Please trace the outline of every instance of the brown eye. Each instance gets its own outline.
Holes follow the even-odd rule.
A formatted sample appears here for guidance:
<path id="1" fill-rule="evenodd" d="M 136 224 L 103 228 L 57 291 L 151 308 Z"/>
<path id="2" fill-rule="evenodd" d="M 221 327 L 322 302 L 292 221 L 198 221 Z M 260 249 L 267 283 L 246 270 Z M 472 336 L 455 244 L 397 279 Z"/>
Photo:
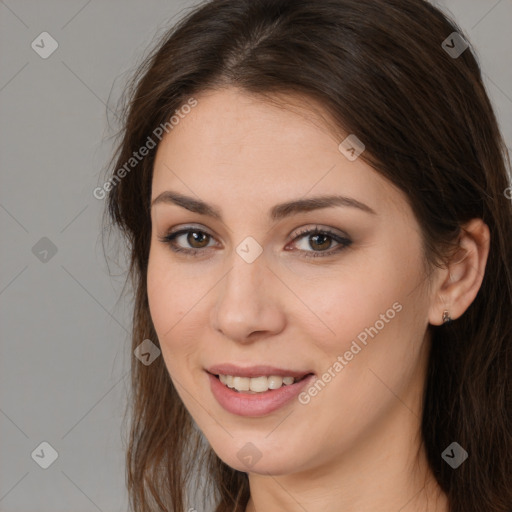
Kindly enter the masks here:
<path id="1" fill-rule="evenodd" d="M 315 229 L 307 229 L 303 230 L 296 235 L 292 243 L 299 246 L 299 252 L 303 253 L 306 258 L 315 257 L 330 256 L 338 253 L 352 244 L 352 241 L 345 236 L 343 236 L 328 229 L 322 229 L 317 226 Z M 302 248 L 298 242 L 304 240 Z M 336 243 L 334 249 L 331 249 L 333 243 Z"/>
<path id="2" fill-rule="evenodd" d="M 190 229 L 183 229 L 169 234 L 163 237 L 159 237 L 160 241 L 170 246 L 173 251 L 178 253 L 182 253 L 193 256 L 199 255 L 203 250 L 209 246 L 209 243 L 213 237 L 202 230 L 189 228 Z"/>
<path id="3" fill-rule="evenodd" d="M 317 227 L 314 229 L 304 230 L 297 234 L 293 240 L 294 245 L 300 240 L 304 239 L 305 243 L 305 247 L 297 249 L 302 254 L 307 258 L 313 257 L 330 256 L 340 252 L 352 244 L 352 241 L 346 237 L 327 229 L 321 229 Z M 159 237 L 160 241 L 170 246 L 171 250 L 177 253 L 182 253 L 186 255 L 195 256 L 205 253 L 204 249 L 211 247 L 210 242 L 214 240 L 211 235 L 199 229 L 195 229 L 189 228 L 170 233 L 163 237 Z M 331 249 L 333 243 L 337 245 Z"/>
<path id="4" fill-rule="evenodd" d="M 188 231 L 187 239 L 187 243 L 193 248 L 202 248 L 207 246 L 208 244 L 209 235 L 203 232 L 199 231 Z M 204 243 L 206 239 L 206 244 Z"/>
<path id="5" fill-rule="evenodd" d="M 324 234 L 316 234 L 309 237 L 310 242 L 310 246 L 314 249 L 324 250 L 329 249 L 332 242 L 332 238 Z"/>

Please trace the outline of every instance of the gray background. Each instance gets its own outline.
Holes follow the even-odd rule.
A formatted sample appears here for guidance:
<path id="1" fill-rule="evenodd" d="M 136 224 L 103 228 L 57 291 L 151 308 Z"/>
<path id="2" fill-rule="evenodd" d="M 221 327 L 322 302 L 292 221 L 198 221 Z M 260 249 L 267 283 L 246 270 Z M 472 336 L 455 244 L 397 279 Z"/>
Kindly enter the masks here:
<path id="1" fill-rule="evenodd" d="M 183 15 L 194 2 L 186 1 L 80 0 L 56 1 L 0 0 L 0 154 L 1 176 L 0 199 L 0 324 L 1 328 L 0 377 L 0 512 L 127 511 L 127 496 L 124 479 L 123 415 L 128 387 L 130 298 L 119 300 L 124 279 L 122 254 L 119 267 L 112 263 L 110 276 L 103 256 L 100 233 L 103 201 L 93 198 L 92 190 L 101 183 L 102 173 L 112 149 L 106 109 L 114 106 L 126 77 L 143 56 L 156 35 Z M 512 0 L 447 0 L 436 4 L 453 15 L 467 34 L 476 51 L 508 148 L 512 147 L 512 33 Z M 59 46 L 51 56 L 43 60 L 30 45 L 43 31 L 49 32 Z M 42 469 L 30 455 L 45 440 L 58 452 L 58 457 L 48 469 Z"/>

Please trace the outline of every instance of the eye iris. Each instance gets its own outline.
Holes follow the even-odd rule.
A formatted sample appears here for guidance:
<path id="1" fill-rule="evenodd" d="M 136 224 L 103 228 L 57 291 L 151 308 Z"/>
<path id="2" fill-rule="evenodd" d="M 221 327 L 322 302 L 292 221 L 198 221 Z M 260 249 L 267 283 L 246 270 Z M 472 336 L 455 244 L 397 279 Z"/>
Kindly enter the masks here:
<path id="1" fill-rule="evenodd" d="M 320 239 L 324 239 L 324 243 L 320 242 L 321 243 L 317 243 L 316 241 L 312 244 L 310 243 L 313 249 L 314 247 L 315 249 L 314 245 L 320 246 L 324 246 L 322 247 L 316 247 L 320 249 L 325 249 L 329 248 L 330 244 L 330 238 L 328 235 L 322 234 L 316 234 L 311 236 L 311 239 L 314 240 L 320 238 Z"/>
<path id="2" fill-rule="evenodd" d="M 187 241 L 192 247 L 197 248 L 201 248 L 207 245 L 208 241 L 207 237 L 209 236 L 205 233 L 196 232 L 190 231 L 187 237 Z M 202 239 L 203 242 L 206 241 L 206 244 L 201 245 L 198 247 L 199 246 L 194 246 L 194 243 L 197 243 L 198 239 Z"/>

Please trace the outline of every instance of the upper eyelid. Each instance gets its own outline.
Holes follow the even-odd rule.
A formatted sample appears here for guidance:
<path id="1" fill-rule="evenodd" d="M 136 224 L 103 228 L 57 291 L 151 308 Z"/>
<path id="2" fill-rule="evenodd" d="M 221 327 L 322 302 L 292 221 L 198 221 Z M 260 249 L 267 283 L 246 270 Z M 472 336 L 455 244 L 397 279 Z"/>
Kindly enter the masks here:
<path id="1" fill-rule="evenodd" d="M 295 241 L 317 232 L 320 233 L 324 233 L 334 239 L 338 237 L 342 240 L 348 240 L 352 242 L 351 237 L 347 234 L 335 228 L 327 227 L 323 227 L 320 225 L 316 224 L 309 227 L 294 228 L 290 235 L 291 239 L 288 243 Z M 197 232 L 201 232 L 216 240 L 216 236 L 212 234 L 206 229 L 202 227 L 198 227 L 191 225 L 184 225 L 183 227 L 179 227 L 170 231 L 162 237 L 164 239 L 174 235 L 173 240 L 190 232 L 196 231 Z M 186 250 L 198 250 L 200 251 L 207 248 L 208 246 L 200 249 L 188 248 Z M 340 240 L 333 240 L 340 245 Z M 295 235 L 292 235 L 295 231 Z"/>
<path id="2" fill-rule="evenodd" d="M 324 232 L 326 231 L 331 233 L 328 234 L 336 235 L 342 238 L 351 238 L 348 234 L 338 228 L 324 226 L 317 224 L 310 224 L 309 227 L 301 227 L 293 229 L 288 236 L 292 236 L 293 232 L 297 234 L 291 239 L 295 239 L 298 236 L 314 231 Z M 186 225 L 168 231 L 165 236 L 178 233 L 182 234 L 187 232 L 196 230 L 196 231 L 205 233 L 212 237 L 216 238 L 217 237 L 207 229 L 199 225 L 197 226 L 193 225 Z"/>

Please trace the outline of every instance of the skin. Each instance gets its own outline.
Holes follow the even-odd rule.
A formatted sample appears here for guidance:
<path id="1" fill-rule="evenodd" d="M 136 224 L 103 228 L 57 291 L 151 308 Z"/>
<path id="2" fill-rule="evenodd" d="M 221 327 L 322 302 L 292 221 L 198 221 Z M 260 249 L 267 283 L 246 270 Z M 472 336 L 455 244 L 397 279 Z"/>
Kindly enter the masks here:
<path id="1" fill-rule="evenodd" d="M 337 133 L 322 107 L 308 99 L 301 108 L 298 96 L 280 97 L 289 103 L 282 107 L 232 87 L 195 95 L 199 103 L 160 142 L 153 171 L 152 200 L 168 189 L 214 204 L 222 213 L 222 221 L 162 201 L 151 206 L 152 235 L 147 278 L 150 310 L 167 369 L 183 402 L 219 457 L 232 468 L 249 473 L 251 496 L 247 511 L 447 511 L 447 502 L 428 469 L 420 434 L 421 401 L 429 346 L 428 324 L 441 325 L 444 308 L 454 319 L 461 316 L 474 299 L 481 284 L 488 253 L 489 229 L 477 218 L 467 224 L 458 256 L 445 268 L 426 273 L 419 228 L 404 194 L 359 158 L 350 162 L 337 147 L 348 134 Z M 212 396 L 205 367 L 228 362 L 243 366 L 265 364 L 296 370 L 313 370 L 319 378 L 350 346 L 353 340 L 397 302 L 403 307 L 306 406 L 295 400 L 271 414 L 255 418 L 241 417 L 225 411 Z M 284 201 L 333 193 L 352 197 L 376 210 L 374 215 L 349 207 L 334 207 L 298 213 L 273 223 L 267 215 L 273 206 Z M 304 254 L 328 252 L 341 246 L 334 239 L 318 240 L 309 234 L 295 240 L 299 228 L 313 229 L 317 225 L 347 236 L 353 243 L 328 257 L 306 258 Z M 195 257 L 173 252 L 159 237 L 189 225 L 212 236 L 196 241 L 185 234 L 174 241 L 179 247 L 204 251 Z M 264 250 L 254 262 L 248 264 L 235 250 L 248 235 L 254 238 Z M 236 455 L 248 441 L 256 446 L 262 458 L 250 469 Z"/>

